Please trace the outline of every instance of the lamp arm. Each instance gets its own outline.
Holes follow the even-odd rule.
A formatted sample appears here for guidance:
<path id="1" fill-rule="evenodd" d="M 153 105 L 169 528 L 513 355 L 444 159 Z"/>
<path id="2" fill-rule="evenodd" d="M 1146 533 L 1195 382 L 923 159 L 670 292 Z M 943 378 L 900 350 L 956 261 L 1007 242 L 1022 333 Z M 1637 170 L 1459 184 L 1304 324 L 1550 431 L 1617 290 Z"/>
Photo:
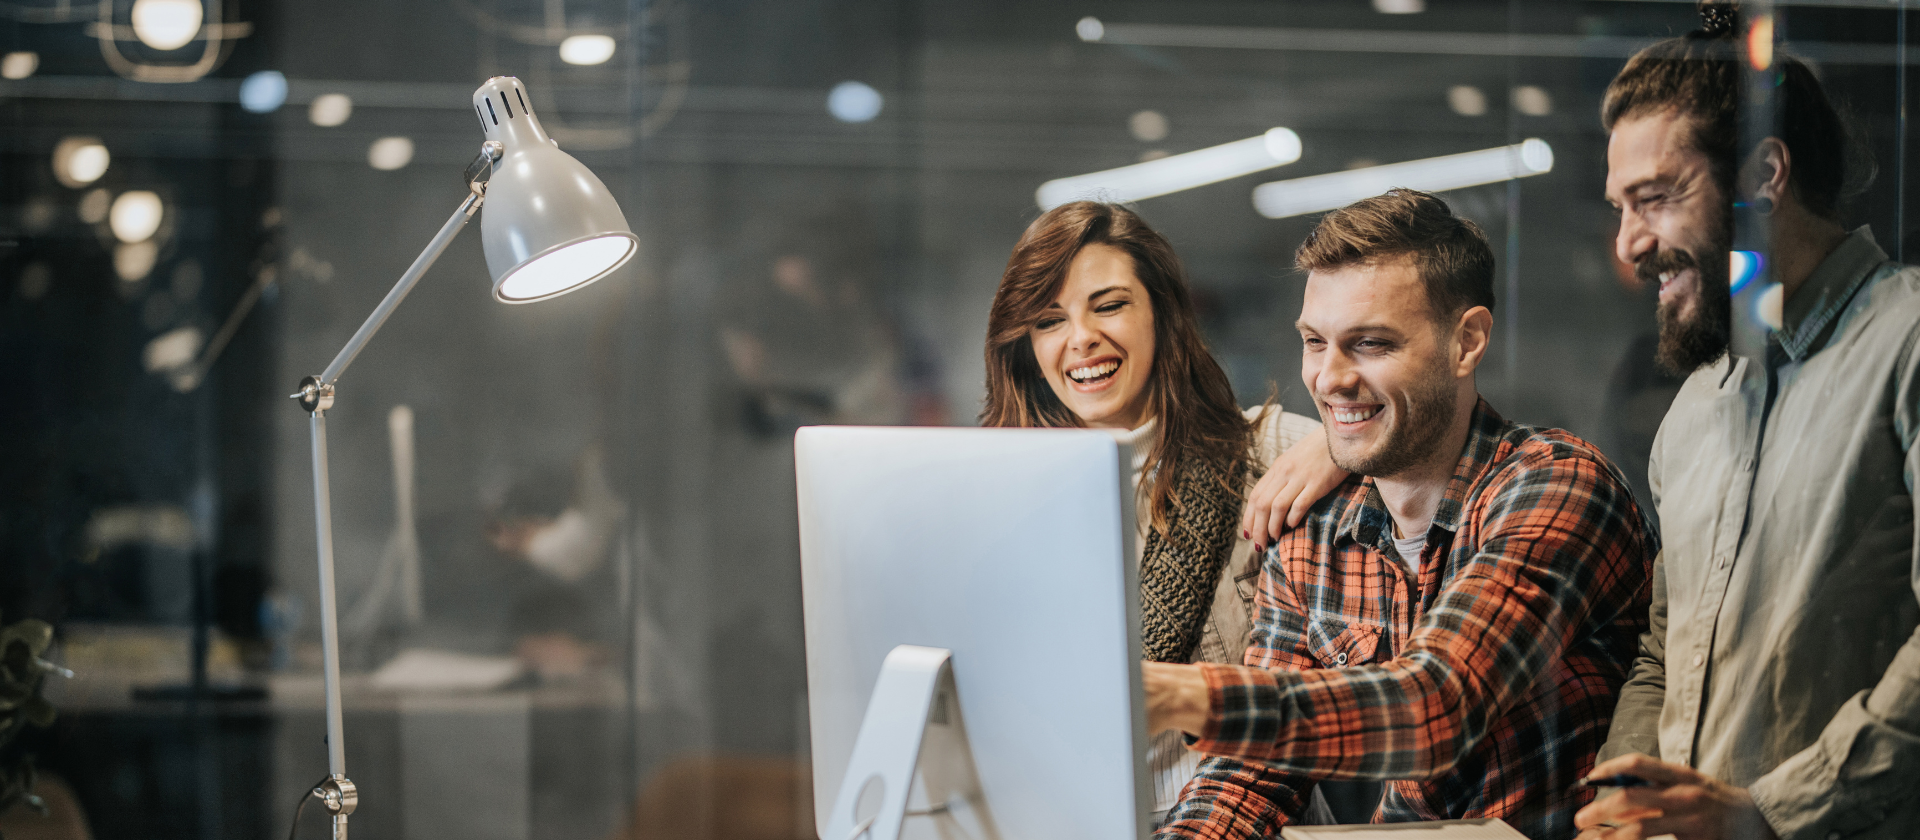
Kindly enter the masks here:
<path id="1" fill-rule="evenodd" d="M 484 200 L 484 193 L 476 188 L 468 196 L 318 378 L 322 383 L 330 385 L 335 382 L 426 272 L 442 254 L 481 206 Z"/>
<path id="2" fill-rule="evenodd" d="M 347 840 L 349 815 L 357 808 L 358 788 L 346 777 L 336 593 L 325 412 L 333 406 L 335 381 L 484 203 L 486 183 L 476 177 L 500 158 L 500 143 L 490 141 L 467 172 L 468 196 L 319 377 L 307 377 L 293 396 L 310 414 L 310 434 L 318 566 L 329 777 L 313 791 L 332 814 L 333 840 Z"/>

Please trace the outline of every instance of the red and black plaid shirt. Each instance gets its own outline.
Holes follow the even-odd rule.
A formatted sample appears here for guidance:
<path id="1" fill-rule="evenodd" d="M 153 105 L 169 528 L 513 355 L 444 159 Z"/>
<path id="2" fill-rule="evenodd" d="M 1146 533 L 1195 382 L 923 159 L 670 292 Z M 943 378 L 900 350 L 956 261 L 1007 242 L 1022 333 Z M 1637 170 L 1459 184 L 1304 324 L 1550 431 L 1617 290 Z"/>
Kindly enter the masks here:
<path id="1" fill-rule="evenodd" d="M 1264 561 L 1247 667 L 1203 664 L 1214 712 L 1193 748 L 1211 754 L 1158 834 L 1162 838 L 1240 838 L 1268 836 L 1301 812 L 1319 780 L 1390 780 L 1375 822 L 1499 816 L 1530 837 L 1558 840 L 1574 835 L 1573 812 L 1591 796 L 1571 787 L 1591 769 L 1647 619 L 1651 566 L 1658 542 L 1620 474 L 1594 447 L 1565 431 L 1508 424 L 1483 399 L 1475 410 L 1467 444 L 1428 533 L 1416 583 L 1393 557 L 1391 516 L 1370 480 L 1351 480 L 1316 506 L 1308 521 L 1276 544 Z"/>

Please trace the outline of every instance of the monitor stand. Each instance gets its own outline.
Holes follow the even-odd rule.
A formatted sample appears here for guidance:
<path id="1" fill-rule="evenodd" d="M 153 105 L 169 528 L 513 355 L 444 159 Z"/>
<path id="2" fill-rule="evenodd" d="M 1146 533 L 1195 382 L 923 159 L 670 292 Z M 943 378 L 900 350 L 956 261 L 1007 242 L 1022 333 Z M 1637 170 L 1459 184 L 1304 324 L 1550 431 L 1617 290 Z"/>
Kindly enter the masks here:
<path id="1" fill-rule="evenodd" d="M 822 840 L 899 840 L 906 816 L 934 816 L 953 820 L 963 836 L 997 839 L 990 813 L 982 799 L 953 686 L 950 650 L 899 644 L 885 657 Z M 929 803 L 927 810 L 907 810 L 917 770 Z"/>

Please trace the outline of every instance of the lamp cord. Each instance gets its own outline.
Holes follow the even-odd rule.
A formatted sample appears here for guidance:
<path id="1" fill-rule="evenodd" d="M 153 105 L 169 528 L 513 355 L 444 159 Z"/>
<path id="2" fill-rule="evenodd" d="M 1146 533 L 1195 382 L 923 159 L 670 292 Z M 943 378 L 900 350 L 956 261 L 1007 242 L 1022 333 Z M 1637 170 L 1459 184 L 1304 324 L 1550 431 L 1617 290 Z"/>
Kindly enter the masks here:
<path id="1" fill-rule="evenodd" d="M 331 775 L 325 776 L 305 791 L 297 803 L 294 815 L 288 836 L 288 840 L 295 840 L 300 818 L 308 801 L 314 797 L 321 785 L 330 779 Z"/>

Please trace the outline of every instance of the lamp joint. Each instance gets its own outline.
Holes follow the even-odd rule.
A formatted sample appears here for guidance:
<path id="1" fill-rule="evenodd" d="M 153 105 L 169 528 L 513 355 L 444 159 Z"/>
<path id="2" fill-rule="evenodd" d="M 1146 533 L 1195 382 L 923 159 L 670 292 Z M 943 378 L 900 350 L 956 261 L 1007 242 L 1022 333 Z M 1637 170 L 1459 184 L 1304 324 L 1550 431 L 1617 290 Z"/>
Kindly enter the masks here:
<path id="1" fill-rule="evenodd" d="M 478 155 L 464 170 L 464 179 L 471 191 L 476 195 L 484 198 L 485 186 L 494 166 L 500 161 L 504 154 L 504 144 L 496 140 L 489 140 L 482 143 Z"/>
<path id="2" fill-rule="evenodd" d="M 298 400 L 303 408 L 311 413 L 330 409 L 334 404 L 335 388 L 332 383 L 322 382 L 318 376 L 309 376 L 300 381 L 299 388 L 290 398 Z"/>
<path id="3" fill-rule="evenodd" d="M 332 776 L 315 788 L 314 796 L 319 799 L 329 812 L 339 817 L 343 817 L 354 812 L 358 799 L 357 789 L 353 782 L 342 776 Z"/>

